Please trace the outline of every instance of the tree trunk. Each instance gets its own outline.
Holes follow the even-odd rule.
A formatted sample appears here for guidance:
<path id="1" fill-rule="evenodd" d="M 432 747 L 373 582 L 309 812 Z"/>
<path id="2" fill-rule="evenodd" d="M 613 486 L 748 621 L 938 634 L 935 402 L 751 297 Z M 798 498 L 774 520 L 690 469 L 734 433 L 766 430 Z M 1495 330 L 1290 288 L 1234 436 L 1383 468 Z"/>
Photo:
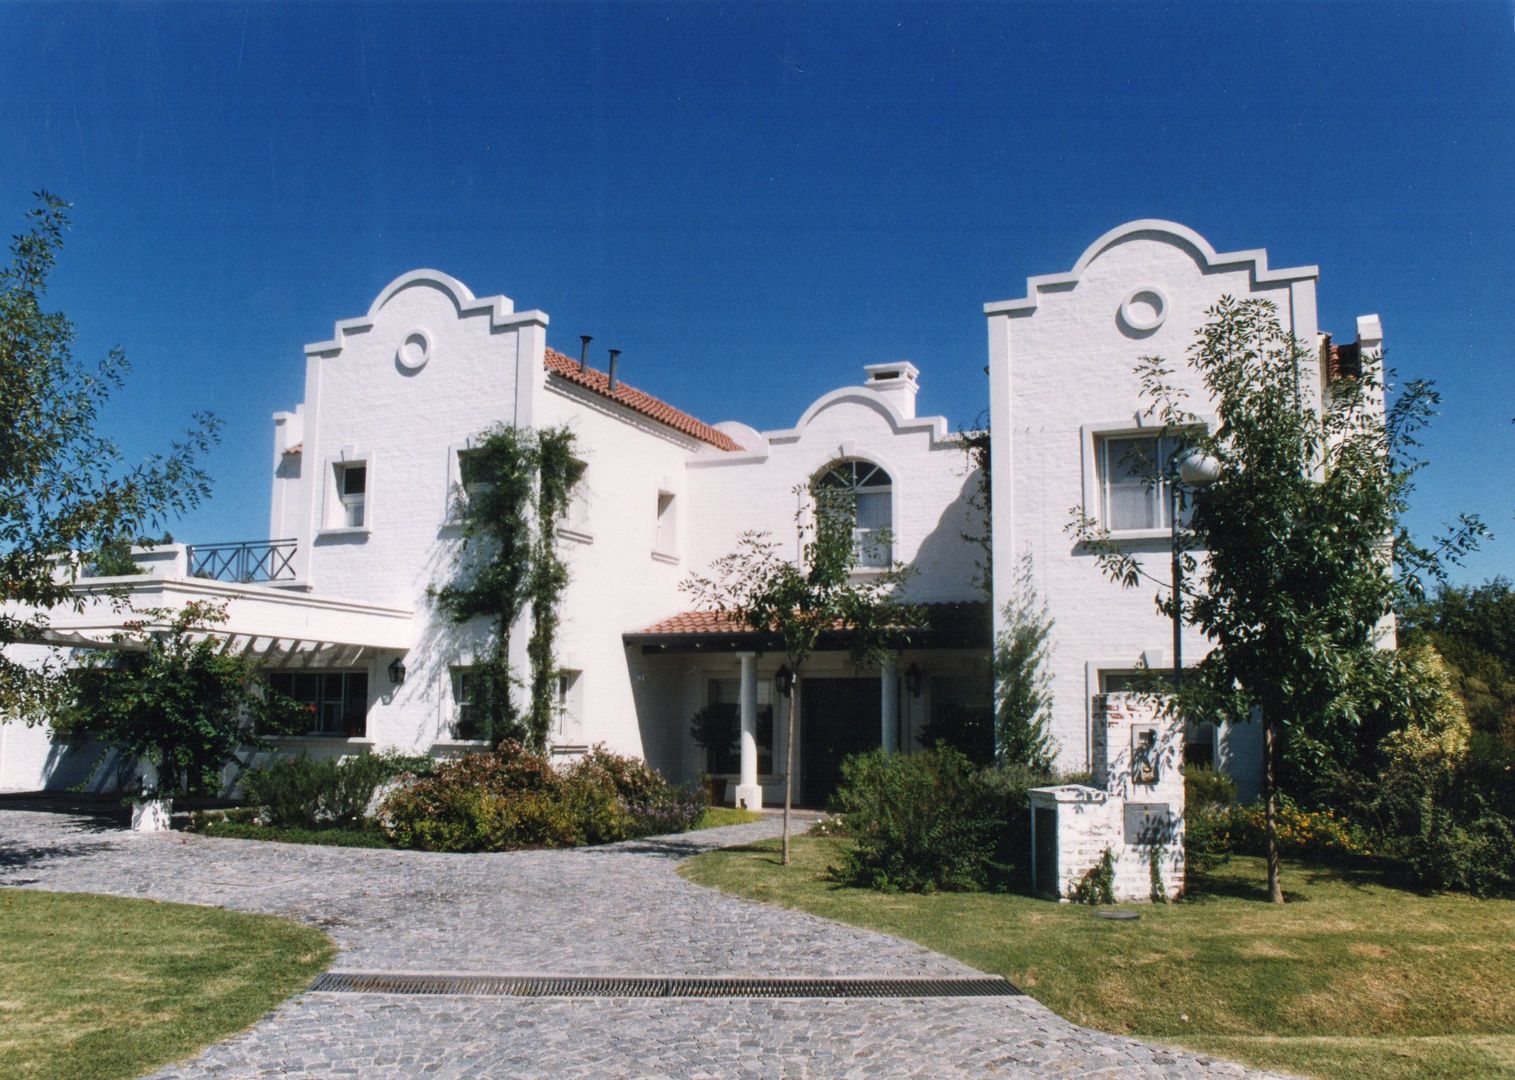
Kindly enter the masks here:
<path id="1" fill-rule="evenodd" d="M 790 814 L 792 802 L 795 723 L 796 715 L 799 707 L 800 693 L 799 666 L 795 665 L 787 726 L 786 743 L 785 794 L 782 833 L 782 865 L 790 865 Z"/>
<path id="2" fill-rule="evenodd" d="M 1275 761 L 1275 735 L 1273 722 L 1265 716 L 1263 723 L 1264 747 L 1265 838 L 1269 898 L 1271 903 L 1280 904 L 1285 902 L 1281 887 L 1277 827 Z"/>

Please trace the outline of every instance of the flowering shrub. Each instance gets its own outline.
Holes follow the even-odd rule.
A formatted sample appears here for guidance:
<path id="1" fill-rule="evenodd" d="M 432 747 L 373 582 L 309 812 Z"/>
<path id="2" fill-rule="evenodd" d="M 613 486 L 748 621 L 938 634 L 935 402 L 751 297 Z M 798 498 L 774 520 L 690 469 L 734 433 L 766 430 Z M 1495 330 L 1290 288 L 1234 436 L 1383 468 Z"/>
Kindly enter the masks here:
<path id="1" fill-rule="evenodd" d="M 1333 862 L 1356 856 L 1373 855 L 1373 845 L 1364 829 L 1332 810 L 1314 811 L 1303 808 L 1285 795 L 1279 795 L 1276 825 L 1280 854 L 1317 862 Z M 1200 869 L 1212 866 L 1230 854 L 1265 855 L 1265 810 L 1261 801 L 1252 804 L 1227 806 L 1199 804 L 1189 808 L 1186 814 L 1186 855 Z"/>
<path id="2" fill-rule="evenodd" d="M 807 835 L 821 837 L 835 838 L 847 836 L 846 824 L 842 816 L 838 814 L 827 814 L 813 822 L 807 831 Z"/>
<path id="3" fill-rule="evenodd" d="M 379 816 L 389 838 L 399 846 L 438 851 L 505 850 L 524 847 L 557 847 L 603 843 L 691 828 L 706 805 L 705 794 L 676 787 L 639 759 L 615 755 L 599 746 L 563 769 L 555 769 L 545 756 L 508 740 L 492 753 L 471 755 L 439 765 L 434 776 L 421 778 L 389 795 Z"/>

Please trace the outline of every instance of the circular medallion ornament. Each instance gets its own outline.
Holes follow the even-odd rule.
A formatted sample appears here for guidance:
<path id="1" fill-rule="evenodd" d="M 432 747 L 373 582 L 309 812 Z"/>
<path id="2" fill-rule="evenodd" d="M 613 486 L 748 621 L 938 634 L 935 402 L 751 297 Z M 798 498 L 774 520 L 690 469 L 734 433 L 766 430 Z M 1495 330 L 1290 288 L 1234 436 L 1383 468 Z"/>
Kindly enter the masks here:
<path id="1" fill-rule="evenodd" d="M 417 329 L 408 334 L 397 351 L 396 361 L 401 368 L 410 371 L 417 371 L 424 367 L 430 358 L 432 344 L 430 334 L 423 329 Z"/>
<path id="2" fill-rule="evenodd" d="M 1145 287 L 1135 291 L 1122 303 L 1119 314 L 1122 322 L 1132 330 L 1140 332 L 1149 332 L 1157 329 L 1163 322 L 1167 314 L 1168 302 L 1163 291 L 1155 287 Z"/>

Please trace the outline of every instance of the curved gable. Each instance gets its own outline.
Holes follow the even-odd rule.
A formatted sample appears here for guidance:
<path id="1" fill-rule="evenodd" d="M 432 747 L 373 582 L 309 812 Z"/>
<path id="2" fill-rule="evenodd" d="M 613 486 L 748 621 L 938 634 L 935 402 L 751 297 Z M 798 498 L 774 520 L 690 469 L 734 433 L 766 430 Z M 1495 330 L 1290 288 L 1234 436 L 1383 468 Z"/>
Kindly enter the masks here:
<path id="1" fill-rule="evenodd" d="M 331 340 L 307 345 L 304 350 L 307 356 L 334 355 L 342 351 L 346 337 L 371 330 L 382 311 L 398 296 L 408 290 L 416 288 L 431 289 L 449 300 L 459 318 L 480 313 L 489 314 L 491 329 L 528 324 L 547 325 L 548 319 L 545 313 L 540 311 L 515 312 L 512 300 L 504 295 L 476 298 L 465 284 L 444 272 L 424 268 L 410 271 L 397 277 L 380 291 L 364 317 L 342 320 L 335 323 Z"/>
<path id="2" fill-rule="evenodd" d="M 1319 277 L 1317 266 L 1269 269 L 1266 250 L 1256 249 L 1219 254 L 1202 235 L 1182 224 L 1160 219 L 1138 219 L 1109 230 L 1086 248 L 1069 272 L 1028 277 L 1026 297 L 984 304 L 984 314 L 1027 314 L 1036 310 L 1042 293 L 1074 289 L 1091 265 L 1107 252 L 1124 244 L 1139 241 L 1152 241 L 1166 244 L 1184 251 L 1203 272 L 1246 268 L 1253 286 L 1282 284 Z"/>

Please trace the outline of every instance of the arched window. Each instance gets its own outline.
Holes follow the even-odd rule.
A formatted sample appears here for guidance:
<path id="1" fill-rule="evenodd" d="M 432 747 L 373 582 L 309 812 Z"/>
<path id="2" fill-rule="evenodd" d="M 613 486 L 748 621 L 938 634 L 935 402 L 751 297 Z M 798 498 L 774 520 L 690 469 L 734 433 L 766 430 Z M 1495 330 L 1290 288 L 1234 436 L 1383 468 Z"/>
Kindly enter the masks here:
<path id="1" fill-rule="evenodd" d="M 818 475 L 813 484 L 813 489 L 838 492 L 855 507 L 854 524 L 854 540 L 858 564 L 867 567 L 888 567 L 892 560 L 890 540 L 892 529 L 892 479 L 885 470 L 870 462 L 859 460 L 843 460 L 831 464 Z"/>

